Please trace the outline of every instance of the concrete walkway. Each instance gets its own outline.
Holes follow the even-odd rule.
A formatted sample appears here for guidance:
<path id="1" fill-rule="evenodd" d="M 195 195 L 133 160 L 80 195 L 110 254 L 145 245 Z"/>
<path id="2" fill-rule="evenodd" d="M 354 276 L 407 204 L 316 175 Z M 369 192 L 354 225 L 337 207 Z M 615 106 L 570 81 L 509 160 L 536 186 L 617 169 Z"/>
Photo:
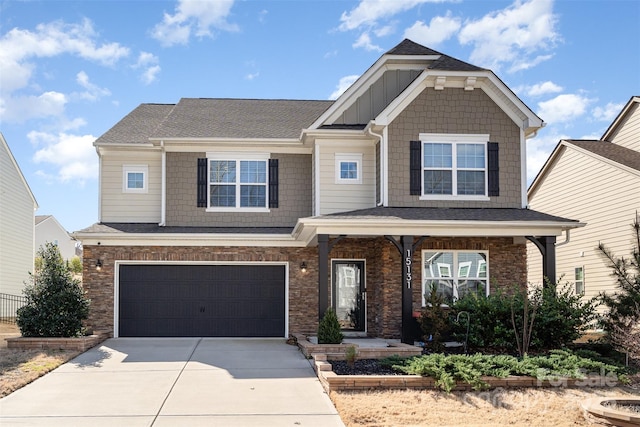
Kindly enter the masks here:
<path id="1" fill-rule="evenodd" d="M 158 426 L 343 426 L 335 408 L 322 388 L 309 363 L 296 347 L 285 344 L 284 339 L 249 339 L 191 338 L 141 339 L 120 338 L 108 340 L 25 387 L 0 400 L 0 426 Z"/>

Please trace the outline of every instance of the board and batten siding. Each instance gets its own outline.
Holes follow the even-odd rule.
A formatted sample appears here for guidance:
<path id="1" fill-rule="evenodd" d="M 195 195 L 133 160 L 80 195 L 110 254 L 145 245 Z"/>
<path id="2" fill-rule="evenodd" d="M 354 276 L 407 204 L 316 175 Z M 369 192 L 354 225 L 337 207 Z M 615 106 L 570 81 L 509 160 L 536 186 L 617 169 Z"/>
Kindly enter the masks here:
<path id="1" fill-rule="evenodd" d="M 25 284 L 34 268 L 34 212 L 37 207 L 29 189 L 25 184 L 21 173 L 14 162 L 13 157 L 3 139 L 0 143 L 0 293 L 15 295 L 22 295 Z"/>
<path id="2" fill-rule="evenodd" d="M 320 185 L 320 214 L 324 215 L 339 212 L 345 212 L 354 210 L 374 207 L 376 202 L 376 168 L 375 163 L 376 155 L 374 146 L 364 146 L 348 147 L 346 143 L 340 144 L 333 143 L 327 144 L 320 143 L 319 175 Z M 362 161 L 361 168 L 362 178 L 361 183 L 345 184 L 336 182 L 336 154 L 362 154 Z"/>
<path id="3" fill-rule="evenodd" d="M 614 143 L 627 148 L 640 152 L 640 103 L 634 103 L 630 108 L 624 120 L 618 125 L 618 129 L 610 138 L 610 142 Z"/>
<path id="4" fill-rule="evenodd" d="M 101 199 L 101 213 L 100 218 L 101 222 L 159 223 L 161 219 L 161 155 L 160 151 L 146 152 L 120 151 L 116 152 L 104 152 L 101 159 L 101 189 L 100 193 Z M 123 188 L 123 165 L 146 165 L 148 169 L 147 183 L 148 191 L 144 193 L 124 193 Z"/>
<path id="5" fill-rule="evenodd" d="M 556 247 L 557 277 L 564 276 L 561 282 L 569 282 L 574 286 L 574 268 L 584 266 L 585 296 L 589 298 L 595 296 L 601 291 L 612 291 L 615 287 L 615 280 L 611 276 L 611 271 L 606 265 L 597 248 L 599 242 L 603 242 L 615 255 L 628 257 L 632 249 L 632 224 L 636 211 L 640 209 L 640 174 L 634 174 L 567 147 L 563 147 L 563 151 L 529 201 L 531 209 L 580 221 L 588 225 L 570 231 L 570 243 Z M 541 284 L 541 254 L 533 244 L 528 243 L 528 281 L 532 284 Z M 565 236 L 559 236 L 558 243 L 562 242 Z"/>

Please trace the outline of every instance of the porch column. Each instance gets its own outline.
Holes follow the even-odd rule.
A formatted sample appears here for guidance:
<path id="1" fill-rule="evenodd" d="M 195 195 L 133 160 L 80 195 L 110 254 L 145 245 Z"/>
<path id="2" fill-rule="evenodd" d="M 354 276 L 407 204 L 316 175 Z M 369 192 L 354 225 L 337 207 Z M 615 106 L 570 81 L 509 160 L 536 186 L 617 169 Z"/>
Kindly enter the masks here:
<path id="1" fill-rule="evenodd" d="M 413 310 L 412 295 L 412 269 L 413 247 L 413 236 L 401 236 L 401 243 L 402 249 L 401 260 L 403 273 L 402 276 L 402 321 L 401 342 L 407 344 L 413 344 L 413 337 L 409 335 L 414 321 L 412 314 Z"/>
<path id="2" fill-rule="evenodd" d="M 320 321 L 329 306 L 328 287 L 328 268 L 329 236 L 326 234 L 318 234 L 317 238 L 318 240 L 318 316 Z"/>
<path id="3" fill-rule="evenodd" d="M 546 286 L 547 280 L 552 283 L 555 283 L 556 279 L 556 252 L 555 250 L 556 236 L 542 236 L 538 237 L 530 236 L 526 236 L 527 239 L 536 245 L 540 252 L 543 258 L 542 260 L 543 266 L 543 286 Z"/>

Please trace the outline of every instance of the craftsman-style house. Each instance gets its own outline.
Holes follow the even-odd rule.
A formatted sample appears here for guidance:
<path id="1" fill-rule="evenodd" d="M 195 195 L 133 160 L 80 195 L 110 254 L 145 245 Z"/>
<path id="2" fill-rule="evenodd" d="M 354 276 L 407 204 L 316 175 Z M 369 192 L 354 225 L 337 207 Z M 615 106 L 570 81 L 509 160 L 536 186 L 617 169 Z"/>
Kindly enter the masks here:
<path id="1" fill-rule="evenodd" d="M 385 54 L 335 101 L 231 99 L 183 99 L 173 105 L 141 104 L 95 142 L 100 160 L 100 222 L 75 234 L 84 245 L 84 284 L 93 303 L 90 321 L 94 327 L 111 327 L 115 336 L 285 336 L 297 332 L 314 332 L 326 308 L 334 307 L 346 332 L 413 341 L 409 334 L 413 312 L 424 304 L 423 294 L 434 285 L 448 301 L 470 292 L 488 293 L 499 287 L 527 286 L 526 240 L 534 241 L 543 253 L 544 275 L 555 276 L 555 237 L 581 223 L 527 209 L 525 144 L 544 124 L 492 71 L 479 68 L 405 39 Z"/>

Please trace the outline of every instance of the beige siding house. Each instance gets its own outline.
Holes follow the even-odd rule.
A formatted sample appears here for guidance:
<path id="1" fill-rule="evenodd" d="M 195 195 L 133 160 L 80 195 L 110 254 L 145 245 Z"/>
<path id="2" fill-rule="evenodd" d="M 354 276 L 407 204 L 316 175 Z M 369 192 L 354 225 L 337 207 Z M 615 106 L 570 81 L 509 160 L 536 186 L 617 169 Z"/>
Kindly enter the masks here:
<path id="1" fill-rule="evenodd" d="M 317 100 L 184 98 L 172 105 L 142 104 L 95 141 L 100 161 L 100 222 L 75 234 L 84 244 L 83 284 L 93 302 L 90 323 L 96 328 L 110 328 L 116 336 L 258 336 L 285 337 L 295 333 L 314 333 L 327 308 L 334 308 L 346 334 L 398 338 L 413 344 L 413 312 L 424 305 L 423 295 L 434 286 L 448 302 L 470 293 L 487 294 L 501 288 L 526 287 L 526 240 L 531 239 L 545 249 L 544 274 L 555 275 L 554 241 L 567 230 L 582 226 L 578 221 L 526 208 L 526 143 L 544 124 L 492 71 L 469 64 L 406 39 L 387 52 L 335 101 Z"/>
<path id="2" fill-rule="evenodd" d="M 29 277 L 29 272 L 33 272 L 34 264 L 34 215 L 38 205 L 9 147 L 2 134 L 0 132 L 0 294 L 21 295 L 25 283 Z"/>
<path id="3" fill-rule="evenodd" d="M 571 231 L 569 236 L 556 246 L 557 268 L 557 278 L 571 282 L 578 292 L 584 292 L 585 297 L 592 297 L 603 291 L 614 291 L 615 281 L 596 247 L 601 241 L 618 256 L 629 256 L 632 248 L 632 223 L 640 208 L 640 97 L 633 97 L 599 141 L 561 140 L 529 188 L 528 195 L 531 208 L 557 215 L 578 218 L 587 226 Z M 540 284 L 539 253 L 532 244 L 528 246 L 529 280 L 532 284 Z"/>

